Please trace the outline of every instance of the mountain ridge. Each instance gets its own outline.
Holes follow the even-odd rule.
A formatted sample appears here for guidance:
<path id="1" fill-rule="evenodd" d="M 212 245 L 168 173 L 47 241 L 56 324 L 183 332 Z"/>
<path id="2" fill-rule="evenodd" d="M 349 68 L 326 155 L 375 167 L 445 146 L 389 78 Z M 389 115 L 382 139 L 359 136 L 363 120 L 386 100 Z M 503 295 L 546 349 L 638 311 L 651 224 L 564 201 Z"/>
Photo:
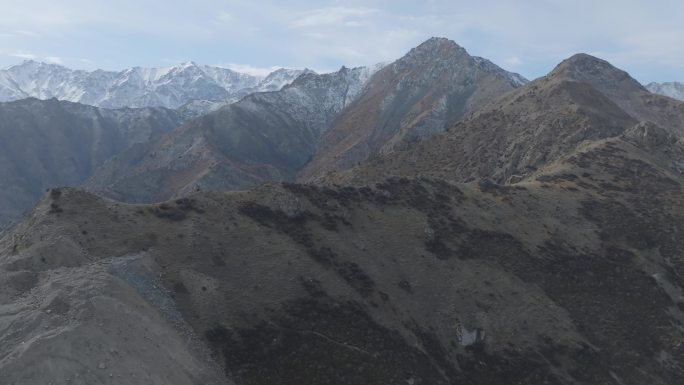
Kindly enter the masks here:
<path id="1" fill-rule="evenodd" d="M 684 83 L 674 81 L 676 82 L 666 82 L 662 83 L 652 82 L 646 85 L 646 88 L 650 91 L 654 93 L 670 97 L 684 102 Z"/>
<path id="2" fill-rule="evenodd" d="M 95 71 L 75 70 L 56 64 L 27 61 L 0 71 L 0 101 L 16 100 L 31 96 L 42 99 L 56 98 L 105 108 L 140 107 L 157 107 L 176 108 L 195 100 L 205 100 L 225 103 L 237 100 L 248 93 L 278 89 L 289 83 L 302 73 L 311 70 L 278 69 L 266 76 L 256 76 L 238 72 L 224 67 L 200 65 L 190 61 L 173 66 L 149 68 L 133 67 L 119 71 L 93 70 Z"/>
<path id="3" fill-rule="evenodd" d="M 296 172 L 310 159 L 318 136 L 325 130 L 332 119 L 357 97 L 373 69 L 365 67 L 349 68 L 343 67 L 337 72 L 326 74 L 304 73 L 293 82 L 277 91 L 250 94 L 239 101 L 188 122 L 155 141 L 133 148 L 111 159 L 86 183 L 85 188 L 117 199 L 144 202 L 164 200 L 200 189 L 242 189 L 252 187 L 269 180 L 292 180 Z"/>
<path id="4" fill-rule="evenodd" d="M 372 180 L 387 173 L 403 176 L 427 175 L 463 182 L 472 181 L 474 177 L 488 178 L 497 183 L 515 183 L 528 176 L 554 159 L 565 156 L 587 140 L 597 140 L 621 135 L 639 124 L 655 125 L 653 135 L 683 137 L 684 103 L 650 93 L 628 74 L 605 61 L 585 54 L 578 54 L 562 62 L 547 75 L 537 79 L 492 101 L 474 114 L 450 127 L 448 131 L 393 154 L 380 155 L 350 171 L 331 175 L 327 180 L 336 182 Z"/>

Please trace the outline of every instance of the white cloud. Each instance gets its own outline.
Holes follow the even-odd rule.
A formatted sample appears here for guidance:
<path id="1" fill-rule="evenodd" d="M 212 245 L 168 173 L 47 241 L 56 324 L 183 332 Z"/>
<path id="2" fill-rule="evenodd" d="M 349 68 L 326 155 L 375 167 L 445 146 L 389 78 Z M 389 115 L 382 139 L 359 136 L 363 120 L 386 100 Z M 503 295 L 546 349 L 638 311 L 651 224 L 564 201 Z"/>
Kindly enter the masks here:
<path id="1" fill-rule="evenodd" d="M 31 60 L 35 59 L 38 57 L 36 55 L 30 52 L 26 51 L 16 51 L 11 54 L 11 56 L 22 59 Z"/>
<path id="2" fill-rule="evenodd" d="M 12 32 L 14 33 L 12 34 L 30 37 L 38 37 L 42 36 L 38 33 L 33 31 L 25 30 L 16 30 Z"/>
<path id="3" fill-rule="evenodd" d="M 234 21 L 234 17 L 228 12 L 223 11 L 219 12 L 217 16 L 217 20 L 221 23 L 229 23 L 233 21 Z"/>
<path id="4" fill-rule="evenodd" d="M 49 57 L 45 57 L 45 61 L 49 63 L 58 64 L 62 65 L 64 62 L 63 58 L 56 56 L 47 56 Z"/>
<path id="5" fill-rule="evenodd" d="M 370 16 L 379 12 L 378 10 L 364 7 L 353 8 L 349 7 L 329 7 L 306 12 L 292 22 L 292 26 L 300 28 L 307 27 L 332 26 L 338 26 L 357 27 L 362 24 L 358 19 Z"/>
<path id="6" fill-rule="evenodd" d="M 504 60 L 505 64 L 512 66 L 518 66 L 522 64 L 523 64 L 523 62 L 521 58 L 517 56 L 512 56 L 510 57 L 509 57 Z"/>

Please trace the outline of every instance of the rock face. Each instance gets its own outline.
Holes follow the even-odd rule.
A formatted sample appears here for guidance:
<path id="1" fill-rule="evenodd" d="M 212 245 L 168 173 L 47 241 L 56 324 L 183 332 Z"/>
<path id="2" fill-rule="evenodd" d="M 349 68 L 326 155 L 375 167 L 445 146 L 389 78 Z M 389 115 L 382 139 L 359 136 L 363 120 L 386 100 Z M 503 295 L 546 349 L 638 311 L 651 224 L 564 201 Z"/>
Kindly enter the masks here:
<path id="1" fill-rule="evenodd" d="M 684 101 L 684 84 L 677 82 L 672 82 L 658 83 L 652 82 L 645 86 L 651 92 L 662 95 L 670 97 L 677 100 Z"/>
<path id="2" fill-rule="evenodd" d="M 472 116 L 457 123 L 445 133 L 426 140 L 405 151 L 378 157 L 351 172 L 328 176 L 330 181 L 371 180 L 388 174 L 412 176 L 426 175 L 460 181 L 471 181 L 478 178 L 488 178 L 498 183 L 515 182 L 534 174 L 591 141 L 619 136 L 641 121 L 658 128 L 653 132 L 662 131 L 679 138 L 684 137 L 684 103 L 649 93 L 626 73 L 599 59 L 581 53 L 563 62 L 549 74 L 507 94 L 483 108 Z"/>
<path id="3" fill-rule="evenodd" d="M 224 107 L 208 115 L 192 120 L 168 134 L 146 144 L 132 148 L 108 161 L 86 184 L 87 189 L 121 200 L 139 202 L 160 201 L 198 190 L 219 189 L 244 189 L 269 180 L 292 180 L 313 154 L 317 139 L 339 113 L 356 98 L 372 72 L 367 68 L 362 67 L 353 69 L 343 68 L 335 73 L 320 75 L 313 73 L 305 73 L 280 91 L 251 94 L 238 102 Z"/>
<path id="4" fill-rule="evenodd" d="M 235 101 L 249 93 L 276 90 L 289 83 L 305 71 L 299 70 L 279 69 L 264 78 L 241 73 L 225 68 L 195 64 L 190 62 L 171 67 L 157 68 L 148 68 L 134 67 L 118 72 L 98 70 L 90 72 L 79 70 L 72 70 L 62 66 L 31 61 L 0 71 L 0 101 L 9 101 L 32 97 L 43 99 L 53 98 L 107 108 L 140 107 L 155 107 L 178 108 L 192 101 L 200 101 L 225 104 Z M 188 115 L 196 116 L 208 111 L 189 108 L 186 108 Z"/>
<path id="5" fill-rule="evenodd" d="M 485 59 L 471 56 L 464 49 L 448 39 L 432 38 L 409 52 L 406 56 L 377 72 L 371 79 L 362 95 L 340 115 L 322 137 L 313 160 L 301 173 L 302 180 L 314 179 L 330 171 L 347 169 L 375 154 L 386 153 L 441 132 L 464 116 L 476 111 L 489 101 L 526 83 L 525 79 L 518 75 L 507 72 Z"/>
<path id="6" fill-rule="evenodd" d="M 31 208 L 48 187 L 64 185 L 79 185 L 108 158 L 136 144 L 143 143 L 170 130 L 179 124 L 180 116 L 172 110 L 154 108 L 109 110 L 67 102 L 61 102 L 54 99 L 43 101 L 36 99 L 26 99 L 17 102 L 0 103 L 0 227 L 5 227 L 9 222 L 19 218 L 22 213 Z"/>

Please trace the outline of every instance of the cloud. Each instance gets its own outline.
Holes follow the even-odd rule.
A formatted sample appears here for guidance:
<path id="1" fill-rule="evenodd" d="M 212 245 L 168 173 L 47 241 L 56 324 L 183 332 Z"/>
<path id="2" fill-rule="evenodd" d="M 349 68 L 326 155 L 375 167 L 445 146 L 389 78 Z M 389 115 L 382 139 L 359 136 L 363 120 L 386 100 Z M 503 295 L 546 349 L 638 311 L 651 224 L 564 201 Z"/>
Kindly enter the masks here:
<path id="1" fill-rule="evenodd" d="M 30 52 L 26 51 L 16 51 L 9 55 L 11 56 L 22 59 L 29 60 L 33 60 L 37 58 L 38 57 L 34 54 Z"/>
<path id="2" fill-rule="evenodd" d="M 45 61 L 49 63 L 57 64 L 61 65 L 64 64 L 64 59 L 60 57 L 56 56 L 47 56 L 49 57 L 45 57 Z"/>
<path id="3" fill-rule="evenodd" d="M 331 26 L 359 27 L 361 23 L 358 19 L 371 16 L 379 12 L 378 10 L 364 7 L 353 8 L 349 7 L 327 7 L 306 12 L 298 18 L 293 21 L 292 26 L 300 28 L 308 27 Z"/>
<path id="4" fill-rule="evenodd" d="M 229 13 L 225 11 L 220 11 L 217 16 L 217 20 L 221 23 L 229 23 L 234 21 L 234 17 Z"/>
<path id="5" fill-rule="evenodd" d="M 42 36 L 38 33 L 33 31 L 25 30 L 17 30 L 13 31 L 13 34 L 16 35 L 31 37 L 40 37 Z"/>
<path id="6" fill-rule="evenodd" d="M 509 57 L 504 60 L 505 64 L 512 66 L 518 66 L 522 64 L 523 64 L 523 62 L 521 58 L 517 56 L 512 56 L 510 57 Z"/>

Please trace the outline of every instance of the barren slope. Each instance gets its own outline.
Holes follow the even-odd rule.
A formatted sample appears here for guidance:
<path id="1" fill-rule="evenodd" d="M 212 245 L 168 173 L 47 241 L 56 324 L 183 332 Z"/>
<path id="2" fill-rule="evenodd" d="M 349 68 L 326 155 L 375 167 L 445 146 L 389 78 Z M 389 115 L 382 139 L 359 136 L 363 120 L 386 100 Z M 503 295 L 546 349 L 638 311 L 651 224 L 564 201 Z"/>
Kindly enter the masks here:
<path id="1" fill-rule="evenodd" d="M 440 38 L 432 38 L 410 51 L 407 55 L 379 71 L 372 77 L 363 93 L 338 117 L 320 139 L 313 159 L 300 174 L 301 180 L 315 180 L 330 171 L 347 169 L 375 154 L 390 152 L 395 149 L 401 149 L 412 143 L 441 132 L 463 116 L 476 111 L 486 103 L 499 96 L 522 85 L 526 80 L 516 74 L 508 73 L 485 59 L 470 56 L 466 51 L 451 40 Z"/>
<path id="2" fill-rule="evenodd" d="M 627 140 L 607 139 L 587 143 L 572 155 L 558 160 L 553 170 L 511 187 L 485 182 L 456 185 L 436 180 L 393 179 L 367 187 L 324 188 L 308 185 L 265 185 L 253 191 L 238 193 L 204 193 L 154 206 L 120 204 L 74 190 L 56 190 L 49 194 L 26 220 L 0 241 L 2 345 L 0 352 L 0 380 L 4 382 L 69 378 L 84 383 L 106 379 L 109 372 L 122 378 L 164 372 L 173 359 L 184 373 L 172 383 L 189 384 L 212 367 L 192 340 L 205 345 L 227 377 L 244 384 L 385 384 L 406 381 L 428 384 L 672 384 L 682 378 L 684 305 L 684 200 L 682 175 L 667 162 L 669 152 L 682 150 L 667 143 L 659 155 L 651 155 L 647 146 L 656 145 L 636 129 Z M 102 296 L 126 303 L 141 303 L 134 309 L 147 315 L 131 330 L 125 318 L 108 318 L 104 327 L 95 327 L 106 310 L 97 308 Z M 103 341 L 64 355 L 80 365 L 68 366 L 53 358 L 36 365 L 36 355 L 51 356 L 78 340 L 67 331 L 88 327 L 90 341 Z M 90 281 L 108 282 L 97 296 L 81 296 L 79 290 L 90 287 L 76 279 L 84 271 L 98 272 Z M 123 350 L 134 361 L 109 359 L 108 345 Z M 70 282 L 72 289 L 59 289 L 59 276 Z M 92 365 L 104 360 L 108 370 L 98 370 Z M 51 295 L 41 294 L 47 284 L 54 288 Z M 151 348 L 158 360 L 146 355 Z"/>

